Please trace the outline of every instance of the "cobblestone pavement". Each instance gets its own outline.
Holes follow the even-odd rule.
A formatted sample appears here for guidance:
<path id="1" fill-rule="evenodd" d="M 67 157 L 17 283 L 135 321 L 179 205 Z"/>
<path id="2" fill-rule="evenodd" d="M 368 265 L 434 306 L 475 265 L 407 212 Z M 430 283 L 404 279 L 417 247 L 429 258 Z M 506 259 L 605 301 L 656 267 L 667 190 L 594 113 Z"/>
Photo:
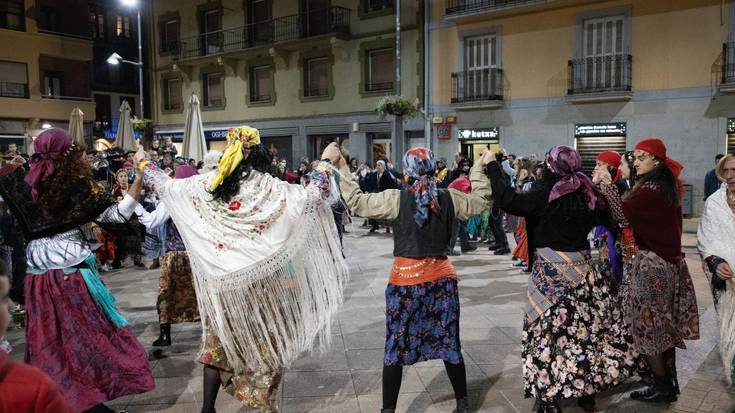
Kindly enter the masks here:
<path id="1" fill-rule="evenodd" d="M 338 316 L 330 351 L 322 355 L 306 355 L 286 373 L 282 396 L 282 412 L 379 412 L 381 405 L 381 374 L 384 337 L 384 289 L 391 260 L 392 238 L 386 234 L 369 234 L 356 223 L 345 237 L 345 247 L 351 269 L 351 279 L 345 292 L 345 303 Z M 461 336 L 467 369 L 470 398 L 474 408 L 480 412 L 532 412 L 533 401 L 523 398 L 519 342 L 527 276 L 510 267 L 510 257 L 496 257 L 483 247 L 477 251 L 454 259 L 460 275 L 461 319 Z M 150 343 L 157 337 L 158 327 L 155 306 L 159 270 L 144 271 L 128 269 L 102 276 L 114 291 L 124 313 L 128 315 L 139 338 L 151 355 L 150 362 L 157 386 L 153 392 L 115 400 L 111 406 L 135 412 L 155 412 L 198 413 L 200 408 L 202 367 L 193 361 L 199 347 L 200 329 L 198 324 L 173 325 L 173 345 L 164 351 L 163 358 L 155 358 Z M 679 401 L 671 406 L 642 404 L 628 400 L 627 393 L 632 385 L 623 386 L 597 399 L 601 412 L 732 412 L 735 407 L 735 391 L 727 386 L 716 346 L 718 331 L 712 302 L 696 251 L 694 235 L 685 233 L 687 258 L 694 279 L 702 317 L 702 340 L 688 343 L 688 350 L 679 352 L 680 383 L 684 386 Z M 452 412 L 454 407 L 453 394 L 441 362 L 419 363 L 405 370 L 398 408 L 398 412 Z M 218 401 L 218 412 L 250 412 L 228 395 L 221 392 Z M 15 347 L 13 358 L 22 359 L 24 349 L 22 331 L 15 330 L 9 336 Z M 562 406 L 565 412 L 582 412 L 576 406 L 567 403 Z"/>

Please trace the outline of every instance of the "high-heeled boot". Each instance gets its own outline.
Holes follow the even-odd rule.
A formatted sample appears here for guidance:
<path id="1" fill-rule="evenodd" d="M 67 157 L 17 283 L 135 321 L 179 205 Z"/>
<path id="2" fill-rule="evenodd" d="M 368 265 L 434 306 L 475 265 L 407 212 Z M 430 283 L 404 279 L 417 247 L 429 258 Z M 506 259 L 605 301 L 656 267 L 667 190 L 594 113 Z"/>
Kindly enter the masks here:
<path id="1" fill-rule="evenodd" d="M 464 398 L 458 399 L 456 400 L 457 404 L 456 411 L 456 413 L 469 413 L 469 401 L 467 397 L 462 397 Z"/>
<path id="2" fill-rule="evenodd" d="M 156 347 L 171 346 L 171 337 L 170 333 L 171 329 L 171 323 L 160 324 L 160 333 L 159 338 L 151 344 Z"/>
<path id="3" fill-rule="evenodd" d="M 554 402 L 541 402 L 537 411 L 537 413 L 561 413 L 562 411 L 560 407 L 556 401 L 552 401 Z"/>
<path id="4" fill-rule="evenodd" d="M 630 398 L 635 400 L 653 402 L 660 402 L 671 403 L 677 401 L 677 396 L 671 379 L 668 375 L 662 376 L 654 375 L 654 384 L 641 390 L 632 392 Z"/>

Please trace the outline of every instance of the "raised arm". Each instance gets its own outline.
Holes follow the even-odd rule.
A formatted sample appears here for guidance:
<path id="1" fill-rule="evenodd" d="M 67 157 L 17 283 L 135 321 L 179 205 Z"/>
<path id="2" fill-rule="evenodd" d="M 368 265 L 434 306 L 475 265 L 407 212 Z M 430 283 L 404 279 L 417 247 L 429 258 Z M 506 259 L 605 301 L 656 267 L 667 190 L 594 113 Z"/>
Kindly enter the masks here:
<path id="1" fill-rule="evenodd" d="M 526 217 L 540 214 L 546 206 L 545 200 L 537 194 L 538 191 L 533 190 L 527 193 L 517 193 L 514 188 L 508 185 L 502 174 L 500 165 L 496 160 L 487 165 L 487 171 L 491 184 L 493 202 L 501 209 L 513 215 Z"/>
<path id="2" fill-rule="evenodd" d="M 364 193 L 360 190 L 359 186 L 353 179 L 346 164 L 342 163 L 340 170 L 339 185 L 343 197 L 348 207 L 352 213 L 365 218 L 391 220 L 397 218 L 400 206 L 400 191 L 396 189 L 391 189 L 376 193 Z"/>
<path id="3" fill-rule="evenodd" d="M 484 172 L 485 165 L 481 161 L 477 161 L 470 171 L 470 177 L 472 190 L 470 194 L 466 194 L 454 189 L 448 189 L 452 199 L 455 215 L 460 220 L 467 220 L 471 217 L 479 214 L 491 207 L 491 197 L 490 182 Z"/>
<path id="4" fill-rule="evenodd" d="M 599 187 L 607 202 L 609 207 L 610 213 L 613 219 L 619 226 L 624 228 L 630 226 L 623 212 L 622 203 L 622 197 L 615 184 L 611 183 L 600 183 Z"/>

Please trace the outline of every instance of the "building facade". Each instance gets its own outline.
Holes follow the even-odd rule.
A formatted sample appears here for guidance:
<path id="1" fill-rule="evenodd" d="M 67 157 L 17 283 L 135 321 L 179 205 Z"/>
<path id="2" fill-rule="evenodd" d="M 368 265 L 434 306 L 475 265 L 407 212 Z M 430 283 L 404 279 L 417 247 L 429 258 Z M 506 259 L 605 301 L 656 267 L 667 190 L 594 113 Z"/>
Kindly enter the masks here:
<path id="1" fill-rule="evenodd" d="M 94 125 L 94 137 L 114 138 L 117 130 L 121 103 L 126 100 L 131 108 L 131 115 L 141 117 L 150 116 L 150 110 L 146 109 L 146 115 L 140 116 L 140 106 L 138 67 L 128 64 L 111 65 L 106 60 L 114 53 L 118 53 L 124 60 L 138 61 L 137 9 L 123 6 L 119 0 L 94 0 L 89 2 L 89 21 L 90 33 L 93 40 L 92 93 L 96 106 L 96 121 Z M 145 6 L 141 6 L 141 26 L 145 29 L 147 16 Z M 144 73 L 144 103 L 147 103 L 147 78 Z M 143 41 L 143 57 L 147 51 L 147 42 Z M 144 59 L 144 72 L 148 70 L 147 59 Z M 145 31 L 142 39 L 146 38 Z"/>
<path id="2" fill-rule="evenodd" d="M 91 137 L 91 129 L 95 114 L 95 106 L 91 96 L 91 79 L 92 42 L 88 33 L 86 1 L 78 0 L 52 1 L 48 0 L 9 0 L 0 4 L 0 108 L 0 151 L 5 151 L 11 143 L 28 150 L 33 139 L 45 127 L 55 126 L 67 128 L 72 109 L 79 107 L 85 114 L 87 135 Z"/>
<path id="3" fill-rule="evenodd" d="M 713 167 L 715 154 L 735 149 L 735 101 L 730 93 L 734 91 L 733 49 L 728 43 L 733 37 L 733 3 L 714 0 L 690 1 L 649 0 L 601 1 L 583 0 L 508 1 L 480 0 L 444 0 L 432 2 L 429 30 L 430 105 L 435 124 L 432 145 L 437 154 L 448 156 L 459 151 L 477 157 L 483 147 L 503 147 L 518 155 L 543 154 L 553 145 L 566 144 L 580 149 L 587 171 L 593 166 L 595 154 L 608 149 L 622 151 L 633 148 L 638 141 L 649 136 L 660 136 L 667 145 L 669 155 L 685 166 L 682 177 L 690 186 L 685 200 L 684 211 L 695 215 L 701 208 L 704 176 Z"/>
<path id="4" fill-rule="evenodd" d="M 358 160 L 372 164 L 381 157 L 391 157 L 392 121 L 377 119 L 375 106 L 384 95 L 399 94 L 412 99 L 423 95 L 423 16 L 419 1 L 401 0 L 401 90 L 397 90 L 395 79 L 396 10 L 393 0 L 208 0 L 190 1 L 156 0 L 151 2 L 152 45 L 150 53 L 153 64 L 152 104 L 158 138 L 171 137 L 175 142 L 181 140 L 190 94 L 196 94 L 201 103 L 205 132 L 210 148 L 223 149 L 227 127 L 247 124 L 260 129 L 262 140 L 293 168 L 304 155 L 314 160 L 331 141 L 339 141 L 345 151 Z M 404 144 L 424 142 L 424 121 L 416 119 L 404 123 Z"/>

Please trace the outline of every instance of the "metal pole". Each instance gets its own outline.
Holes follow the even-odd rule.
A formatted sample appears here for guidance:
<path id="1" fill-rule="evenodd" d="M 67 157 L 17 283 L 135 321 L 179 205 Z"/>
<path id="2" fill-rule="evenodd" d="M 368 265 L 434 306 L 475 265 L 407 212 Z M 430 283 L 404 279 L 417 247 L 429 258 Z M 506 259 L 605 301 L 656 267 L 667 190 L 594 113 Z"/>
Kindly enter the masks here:
<path id="1" fill-rule="evenodd" d="M 431 63 L 430 26 L 430 17 L 431 9 L 430 0 L 424 0 L 423 4 L 424 10 L 424 26 L 423 30 L 424 36 L 424 40 L 423 44 L 424 48 L 423 52 L 424 60 L 424 94 L 423 98 L 424 102 L 424 110 L 425 122 L 424 126 L 425 140 L 425 144 L 427 148 L 432 149 L 433 144 L 432 135 L 432 121 L 430 113 L 431 81 Z"/>
<path id="2" fill-rule="evenodd" d="M 397 96 L 401 96 L 401 12 L 401 0 L 395 0 L 396 16 L 395 71 L 395 93 Z M 392 156 L 394 163 L 398 170 L 401 170 L 402 162 L 399 162 L 402 158 L 404 150 L 403 147 L 404 136 L 403 129 L 403 121 L 402 116 L 394 116 L 393 131 L 393 135 Z"/>
<path id="3" fill-rule="evenodd" d="M 140 105 L 139 103 L 140 111 L 140 119 L 144 119 L 144 108 L 143 85 L 143 70 L 142 47 L 141 20 L 140 13 L 140 4 L 137 10 L 138 44 L 139 82 L 139 95 Z"/>
<path id="4" fill-rule="evenodd" d="M 401 0 L 395 0 L 396 8 L 396 38 L 395 51 L 396 55 L 395 74 L 395 79 L 396 83 L 395 88 L 396 94 L 400 96 L 401 94 Z"/>

